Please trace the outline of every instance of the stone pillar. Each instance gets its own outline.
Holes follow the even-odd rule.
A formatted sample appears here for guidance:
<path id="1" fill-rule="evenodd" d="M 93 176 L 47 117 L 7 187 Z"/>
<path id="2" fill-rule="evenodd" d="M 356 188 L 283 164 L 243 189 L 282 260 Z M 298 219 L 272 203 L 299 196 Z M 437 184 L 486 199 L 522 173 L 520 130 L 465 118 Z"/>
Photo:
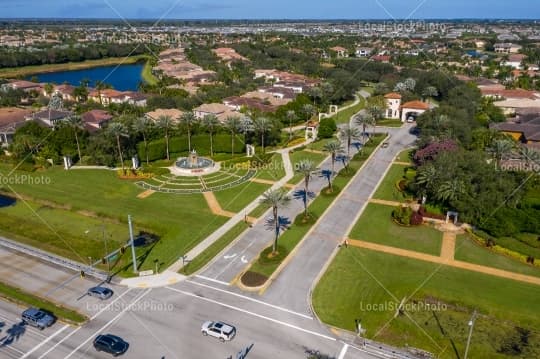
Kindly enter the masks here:
<path id="1" fill-rule="evenodd" d="M 132 159 L 132 169 L 136 170 L 137 169 L 139 168 L 140 164 L 137 156 L 133 156 Z"/>
<path id="2" fill-rule="evenodd" d="M 64 166 L 65 170 L 69 170 L 72 165 L 72 160 L 70 156 L 64 156 L 63 158 L 64 162 Z"/>
<path id="3" fill-rule="evenodd" d="M 253 157 L 255 154 L 255 147 L 253 145 L 247 144 L 246 147 L 246 156 L 249 157 Z"/>

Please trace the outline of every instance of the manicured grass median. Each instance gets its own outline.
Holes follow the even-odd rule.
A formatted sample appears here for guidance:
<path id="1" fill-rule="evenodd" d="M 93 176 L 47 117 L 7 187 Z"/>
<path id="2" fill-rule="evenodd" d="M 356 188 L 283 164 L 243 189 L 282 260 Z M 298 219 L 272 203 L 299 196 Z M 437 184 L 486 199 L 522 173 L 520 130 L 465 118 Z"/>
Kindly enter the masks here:
<path id="1" fill-rule="evenodd" d="M 401 226 L 396 224 L 392 221 L 391 214 L 395 207 L 379 204 L 369 203 L 362 215 L 351 231 L 349 238 L 366 241 L 399 248 L 411 250 L 438 256 L 440 255 L 442 239 L 443 233 L 424 225 L 420 226 L 408 227 Z"/>
<path id="2" fill-rule="evenodd" d="M 180 272 L 181 274 L 190 275 L 196 272 L 202 268 L 219 253 L 237 238 L 242 232 L 248 228 L 248 224 L 244 222 L 239 222 L 226 233 L 210 246 L 200 254 L 188 263 Z"/>
<path id="3" fill-rule="evenodd" d="M 404 192 L 400 192 L 397 186 L 398 182 L 402 179 L 404 179 L 405 174 L 405 170 L 409 167 L 403 165 L 393 164 L 390 168 L 387 174 L 382 182 L 381 182 L 374 195 L 373 198 L 383 200 L 403 202 L 408 199 L 413 198 L 408 193 Z"/>
<path id="4" fill-rule="evenodd" d="M 294 172 L 295 166 L 299 161 L 305 160 L 309 160 L 313 161 L 317 166 L 324 160 L 328 157 L 328 154 L 321 153 L 317 153 L 306 151 L 296 151 L 292 153 L 291 152 L 290 157 L 291 162 Z M 299 173 L 295 173 L 292 179 L 289 180 L 288 183 L 293 184 L 297 184 L 303 179 L 303 175 Z"/>
<path id="5" fill-rule="evenodd" d="M 469 328 L 467 324 L 474 308 L 480 313 L 476 321 L 469 354 L 469 358 L 511 358 L 498 352 L 502 347 L 511 348 L 515 341 L 523 352 L 515 357 L 524 358 L 539 357 L 540 351 L 539 317 L 540 309 L 540 286 L 533 285 L 454 268 L 376 252 L 349 246 L 341 249 L 315 289 L 313 295 L 313 303 L 316 313 L 324 323 L 354 331 L 354 318 L 360 318 L 367 337 L 402 347 L 407 346 L 425 349 L 442 358 L 462 358 Z M 403 314 L 392 320 L 401 299 L 413 295 L 405 309 L 417 324 L 415 324 Z M 528 338 L 528 346 L 522 346 L 516 326 L 530 331 Z"/>
<path id="6" fill-rule="evenodd" d="M 260 279 L 268 278 L 273 274 L 285 259 L 305 236 L 310 229 L 331 205 L 343 188 L 347 185 L 364 162 L 382 140 L 384 136 L 376 136 L 365 149 L 363 154 L 357 154 L 350 163 L 348 172 L 343 168 L 333 182 L 334 190 L 330 193 L 326 193 L 325 189 L 308 205 L 308 211 L 310 215 L 310 219 L 305 223 L 301 223 L 304 216 L 303 212 L 299 214 L 292 225 L 281 235 L 278 241 L 279 246 L 278 250 L 280 255 L 272 260 L 265 259 L 266 254 L 263 250 L 258 260 L 253 263 L 248 272 L 259 274 Z"/>
<path id="7" fill-rule="evenodd" d="M 34 307 L 46 310 L 54 314 L 58 319 L 75 324 L 80 324 L 86 321 L 88 318 L 76 311 L 59 306 L 47 300 L 23 291 L 18 288 L 7 285 L 3 283 L 0 283 L 0 296 L 10 301 L 20 304 Z"/>

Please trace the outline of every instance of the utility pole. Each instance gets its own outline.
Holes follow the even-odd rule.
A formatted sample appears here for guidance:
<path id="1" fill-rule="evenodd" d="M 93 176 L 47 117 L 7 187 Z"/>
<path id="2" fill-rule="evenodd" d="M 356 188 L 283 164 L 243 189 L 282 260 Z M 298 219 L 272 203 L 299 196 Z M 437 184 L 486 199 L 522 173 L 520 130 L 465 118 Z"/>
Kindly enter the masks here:
<path id="1" fill-rule="evenodd" d="M 131 248 L 132 252 L 133 270 L 134 273 L 137 273 L 137 264 L 135 250 L 134 241 L 132 224 L 131 215 L 128 215 L 129 232 L 130 236 Z"/>
<path id="2" fill-rule="evenodd" d="M 467 359 L 468 352 L 472 334 L 475 321 L 477 313 L 475 309 L 470 320 L 468 323 L 468 324 L 470 328 L 467 341 L 464 357 L 464 359 Z"/>
<path id="3" fill-rule="evenodd" d="M 108 279 L 110 275 L 110 263 L 109 259 L 108 242 L 106 236 L 105 228 L 105 224 L 103 222 L 102 225 L 102 234 L 105 247 L 105 259 L 107 263 L 107 275 Z"/>

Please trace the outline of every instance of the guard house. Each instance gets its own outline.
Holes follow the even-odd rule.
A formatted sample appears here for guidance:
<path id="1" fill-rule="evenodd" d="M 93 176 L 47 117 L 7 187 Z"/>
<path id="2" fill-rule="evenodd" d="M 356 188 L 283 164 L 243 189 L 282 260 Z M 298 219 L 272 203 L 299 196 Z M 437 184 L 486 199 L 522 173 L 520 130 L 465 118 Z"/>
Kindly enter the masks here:
<path id="1" fill-rule="evenodd" d="M 430 108 L 428 104 L 424 102 L 420 101 L 409 101 L 411 102 L 404 103 L 401 107 L 401 122 L 410 122 L 415 121 L 417 117 L 425 112 Z"/>
<path id="2" fill-rule="evenodd" d="M 319 123 L 320 122 L 311 120 L 306 124 L 305 133 L 305 139 L 307 140 L 312 139 L 316 139 L 318 134 L 318 131 Z"/>

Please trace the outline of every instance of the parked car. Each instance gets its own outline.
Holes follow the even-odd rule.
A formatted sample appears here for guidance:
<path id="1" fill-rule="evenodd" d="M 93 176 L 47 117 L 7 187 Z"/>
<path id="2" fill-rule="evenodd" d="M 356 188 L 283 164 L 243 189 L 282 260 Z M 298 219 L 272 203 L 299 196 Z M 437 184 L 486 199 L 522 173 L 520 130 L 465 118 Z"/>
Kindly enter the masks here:
<path id="1" fill-rule="evenodd" d="M 57 319 L 51 314 L 41 309 L 29 308 L 22 313 L 22 319 L 24 323 L 35 327 L 41 330 L 45 329 L 47 327 L 51 326 Z"/>
<path id="2" fill-rule="evenodd" d="M 110 288 L 98 286 L 97 287 L 93 287 L 89 289 L 88 288 L 87 294 L 90 296 L 98 298 L 102 300 L 109 299 L 114 293 Z"/>
<path id="3" fill-rule="evenodd" d="M 225 341 L 229 341 L 233 339 L 236 333 L 236 329 L 234 326 L 221 322 L 206 321 L 202 326 L 201 330 L 203 335 L 209 335 L 218 339 L 223 342 Z"/>
<path id="4" fill-rule="evenodd" d="M 129 347 L 129 343 L 125 342 L 122 338 L 111 334 L 103 334 L 97 336 L 94 340 L 93 345 L 97 352 L 102 351 L 111 354 L 116 357 L 123 354 L 127 351 Z"/>
<path id="5" fill-rule="evenodd" d="M 387 148 L 389 145 L 389 143 L 387 142 L 383 142 L 381 146 L 383 148 Z"/>

